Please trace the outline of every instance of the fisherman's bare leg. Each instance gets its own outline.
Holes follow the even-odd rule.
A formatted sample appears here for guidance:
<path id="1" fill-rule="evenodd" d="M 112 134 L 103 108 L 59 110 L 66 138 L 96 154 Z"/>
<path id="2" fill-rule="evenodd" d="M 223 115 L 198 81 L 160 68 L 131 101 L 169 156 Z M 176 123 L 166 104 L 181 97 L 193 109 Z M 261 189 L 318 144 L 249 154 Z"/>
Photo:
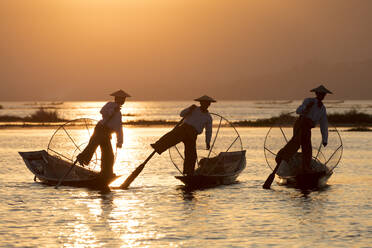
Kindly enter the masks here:
<path id="1" fill-rule="evenodd" d="M 111 143 L 110 136 L 103 138 L 101 143 L 100 144 L 102 154 L 101 161 L 101 171 L 100 173 L 102 178 L 107 179 L 111 178 L 113 175 L 114 155 Z"/>
<path id="2" fill-rule="evenodd" d="M 284 160 L 288 162 L 291 157 L 297 152 L 301 145 L 301 131 L 302 127 L 300 125 L 300 120 L 298 119 L 295 123 L 294 127 L 293 128 L 293 136 L 288 142 L 278 153 L 275 159 L 278 165 L 279 164 L 280 164 L 282 160 Z"/>
<path id="3" fill-rule="evenodd" d="M 301 138 L 302 158 L 302 169 L 305 173 L 311 171 L 311 167 L 310 166 L 312 158 L 312 153 L 311 134 L 311 129 L 309 128 L 304 128 L 304 130 L 302 132 Z"/>
<path id="4" fill-rule="evenodd" d="M 179 143 L 184 139 L 186 134 L 184 129 L 182 125 L 178 127 L 177 127 L 160 138 L 158 141 L 151 145 L 158 154 L 160 154 L 171 147 Z"/>
<path id="5" fill-rule="evenodd" d="M 185 149 L 184 153 L 185 157 L 184 163 L 183 174 L 188 175 L 192 175 L 194 174 L 195 164 L 197 159 L 196 142 L 196 136 L 197 138 L 196 134 L 194 137 L 189 137 L 184 141 Z"/>
<path id="6" fill-rule="evenodd" d="M 91 137 L 87 146 L 79 155 L 78 153 L 77 159 L 80 164 L 85 165 L 89 164 L 89 163 L 92 158 L 92 157 L 101 141 L 102 135 L 100 132 L 100 130 L 96 127 L 92 136 Z"/>

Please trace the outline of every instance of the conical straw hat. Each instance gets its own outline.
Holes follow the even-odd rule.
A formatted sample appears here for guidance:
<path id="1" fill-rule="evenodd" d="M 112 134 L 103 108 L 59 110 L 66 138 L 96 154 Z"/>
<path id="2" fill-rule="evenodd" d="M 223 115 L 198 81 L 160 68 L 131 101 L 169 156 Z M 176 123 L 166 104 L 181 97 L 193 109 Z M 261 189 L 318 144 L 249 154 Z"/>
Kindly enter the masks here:
<path id="1" fill-rule="evenodd" d="M 110 95 L 112 96 L 125 98 L 127 97 L 131 97 L 131 96 L 122 90 L 121 89 L 111 94 Z"/>
<path id="2" fill-rule="evenodd" d="M 326 93 L 330 94 L 334 94 L 329 90 L 327 89 L 322 85 L 318 86 L 318 87 L 311 90 L 311 92 L 315 92 L 322 93 L 326 94 Z"/>
<path id="3" fill-rule="evenodd" d="M 217 101 L 212 98 L 206 95 L 204 95 L 196 99 L 193 100 L 201 102 L 199 101 L 202 101 L 215 102 Z"/>

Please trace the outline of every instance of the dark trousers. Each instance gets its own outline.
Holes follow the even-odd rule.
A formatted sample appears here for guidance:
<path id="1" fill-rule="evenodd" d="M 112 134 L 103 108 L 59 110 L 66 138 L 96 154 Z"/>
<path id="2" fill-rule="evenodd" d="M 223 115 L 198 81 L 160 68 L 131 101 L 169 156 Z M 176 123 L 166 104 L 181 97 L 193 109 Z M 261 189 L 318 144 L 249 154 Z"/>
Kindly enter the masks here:
<path id="1" fill-rule="evenodd" d="M 100 173 L 102 178 L 109 178 L 113 175 L 114 155 L 111 143 L 111 131 L 99 124 L 95 128 L 93 135 L 91 137 L 87 146 L 77 157 L 77 158 L 80 163 L 87 164 L 89 163 L 99 145 L 101 149 L 101 169 Z"/>
<path id="2" fill-rule="evenodd" d="M 279 151 L 277 155 L 276 160 L 279 164 L 283 160 L 288 162 L 291 157 L 297 152 L 300 147 L 302 148 L 302 168 L 305 170 L 309 170 L 312 157 L 311 131 L 314 126 L 312 120 L 304 117 L 301 117 L 297 119 L 293 128 L 293 136 L 285 146 Z"/>
<path id="3" fill-rule="evenodd" d="M 175 128 L 169 132 L 159 139 L 156 143 L 152 145 L 156 152 L 160 154 L 171 147 L 183 141 L 185 147 L 184 156 L 185 156 L 184 163 L 183 174 L 190 175 L 194 175 L 195 163 L 197 158 L 196 145 L 197 133 L 195 129 L 191 126 L 187 124 L 183 123 L 183 124 Z"/>

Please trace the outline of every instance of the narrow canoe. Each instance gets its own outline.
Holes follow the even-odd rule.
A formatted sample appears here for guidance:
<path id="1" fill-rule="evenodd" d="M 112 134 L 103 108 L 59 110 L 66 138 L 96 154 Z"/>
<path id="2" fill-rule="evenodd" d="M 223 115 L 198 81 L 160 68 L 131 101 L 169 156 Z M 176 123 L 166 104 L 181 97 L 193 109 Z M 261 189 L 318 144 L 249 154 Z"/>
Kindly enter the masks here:
<path id="1" fill-rule="evenodd" d="M 322 163 L 318 160 L 313 158 L 310 165 L 310 171 L 304 173 L 301 165 L 302 161 L 302 157 L 301 153 L 296 153 L 290 160 L 288 163 L 283 160 L 280 165 L 277 174 L 280 180 L 279 180 L 278 184 L 302 189 L 310 189 L 321 188 L 327 185 L 328 179 L 332 176 L 333 172 L 328 169 L 326 165 Z"/>
<path id="2" fill-rule="evenodd" d="M 18 152 L 23 159 L 27 167 L 35 176 L 34 181 L 38 180 L 45 184 L 54 186 L 58 184 L 59 181 L 73 165 L 72 163 L 50 155 L 44 150 L 39 150 L 41 151 Z M 75 166 L 70 172 L 64 179 L 61 184 L 62 185 L 77 187 L 84 187 L 94 189 L 104 189 L 108 188 L 109 182 L 102 180 L 99 173 L 80 166 Z"/>
<path id="3" fill-rule="evenodd" d="M 244 149 L 243 151 L 229 152 L 221 152 L 218 156 L 211 158 L 205 158 L 201 159 L 199 163 L 199 167 L 195 170 L 195 174 L 191 176 L 176 176 L 176 178 L 182 181 L 187 187 L 192 188 L 203 188 L 212 187 L 220 185 L 226 185 L 234 183 L 241 172 L 245 169 L 246 165 L 246 159 L 245 155 L 246 151 Z"/>
<path id="4" fill-rule="evenodd" d="M 327 184 L 328 179 L 332 176 L 332 172 L 327 173 L 323 172 L 319 172 L 317 173 L 310 173 L 302 174 L 292 177 L 280 177 L 278 184 L 301 189 L 317 189 L 325 187 Z"/>

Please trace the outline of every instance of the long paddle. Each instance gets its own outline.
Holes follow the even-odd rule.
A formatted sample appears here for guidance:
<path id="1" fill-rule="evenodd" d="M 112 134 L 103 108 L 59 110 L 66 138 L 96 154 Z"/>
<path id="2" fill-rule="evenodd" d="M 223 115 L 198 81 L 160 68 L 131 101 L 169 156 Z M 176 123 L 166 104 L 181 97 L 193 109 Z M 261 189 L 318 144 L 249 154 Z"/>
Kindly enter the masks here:
<path id="1" fill-rule="evenodd" d="M 273 171 L 268 177 L 262 187 L 265 189 L 270 189 L 270 187 L 275 177 L 275 175 L 280 165 L 280 164 L 281 163 L 277 164 Z"/>
<path id="2" fill-rule="evenodd" d="M 146 164 L 152 157 L 156 152 L 155 150 L 154 150 L 141 165 L 138 166 L 128 177 L 120 186 L 119 188 L 123 189 L 127 189 L 129 186 L 134 180 L 141 172 L 145 166 Z"/>
<path id="3" fill-rule="evenodd" d="M 73 164 L 69 169 L 59 180 L 56 186 L 55 185 L 55 189 L 59 189 L 58 188 L 61 184 L 65 178 L 72 170 L 75 166 L 78 160 L 76 159 L 74 163 Z"/>
<path id="4" fill-rule="evenodd" d="M 127 189 L 129 186 L 141 172 L 145 166 L 147 162 L 151 159 L 156 152 L 155 149 L 146 159 L 143 163 L 136 168 L 128 177 L 120 186 L 119 188 L 123 189 Z M 183 117 L 177 124 L 173 129 L 179 126 L 183 121 L 185 117 Z"/>

